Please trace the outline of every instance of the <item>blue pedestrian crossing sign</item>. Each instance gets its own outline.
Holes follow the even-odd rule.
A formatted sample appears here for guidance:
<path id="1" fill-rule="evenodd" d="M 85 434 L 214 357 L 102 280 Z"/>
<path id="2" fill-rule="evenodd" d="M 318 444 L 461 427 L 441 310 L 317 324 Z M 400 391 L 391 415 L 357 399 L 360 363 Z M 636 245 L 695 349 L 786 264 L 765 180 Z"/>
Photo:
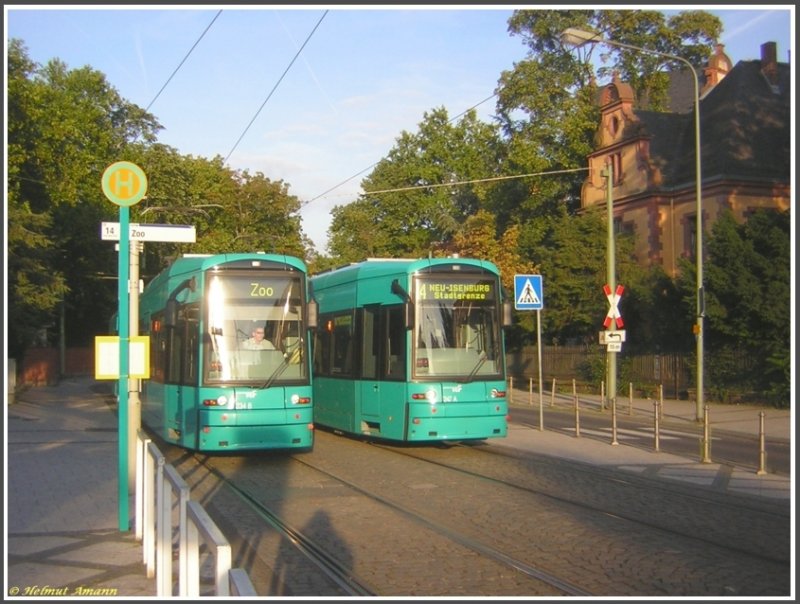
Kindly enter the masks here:
<path id="1" fill-rule="evenodd" d="M 515 309 L 520 310 L 541 310 L 543 307 L 543 288 L 541 275 L 515 275 L 514 279 L 515 299 Z"/>

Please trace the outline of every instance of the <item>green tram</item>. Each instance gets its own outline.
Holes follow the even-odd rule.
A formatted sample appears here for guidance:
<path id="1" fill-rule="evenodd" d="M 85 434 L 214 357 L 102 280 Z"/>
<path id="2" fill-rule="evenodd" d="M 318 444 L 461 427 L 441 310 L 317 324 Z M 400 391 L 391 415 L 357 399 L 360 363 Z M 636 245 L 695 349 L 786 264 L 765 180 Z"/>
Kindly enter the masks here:
<path id="1" fill-rule="evenodd" d="M 307 269 L 302 260 L 284 255 L 239 253 L 215 255 L 184 255 L 150 281 L 139 299 L 140 334 L 150 337 L 150 380 L 142 380 L 141 420 L 163 439 L 189 449 L 201 451 L 225 451 L 296 448 L 308 450 L 313 447 L 313 413 L 308 330 L 316 326 L 316 305 L 309 300 Z"/>
<path id="2" fill-rule="evenodd" d="M 497 267 L 489 261 L 453 258 L 421 259 L 369 259 L 311 277 L 313 295 L 319 307 L 319 324 L 314 341 L 314 393 L 315 424 L 345 433 L 395 441 L 465 441 L 507 436 L 508 413 L 503 328 L 511 324 L 511 303 L 505 300 Z"/>

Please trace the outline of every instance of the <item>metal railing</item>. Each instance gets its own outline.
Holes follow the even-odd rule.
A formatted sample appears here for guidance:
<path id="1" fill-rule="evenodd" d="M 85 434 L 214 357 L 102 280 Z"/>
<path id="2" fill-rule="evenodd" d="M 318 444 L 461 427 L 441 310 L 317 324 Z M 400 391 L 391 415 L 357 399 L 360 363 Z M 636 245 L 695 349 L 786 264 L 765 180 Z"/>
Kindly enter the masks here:
<path id="1" fill-rule="evenodd" d="M 200 538 L 210 546 L 215 559 L 215 596 L 258 596 L 244 569 L 231 568 L 231 548 L 228 541 L 202 506 L 190 498 L 190 488 L 174 467 L 167 463 L 162 453 L 143 431 L 139 430 L 137 434 L 136 462 L 135 525 L 136 539 L 143 542 L 143 560 L 148 578 L 156 576 L 157 597 L 173 597 L 173 503 L 177 494 L 178 514 L 178 565 L 179 573 L 178 596 L 183 597 L 198 597 L 200 589 Z"/>

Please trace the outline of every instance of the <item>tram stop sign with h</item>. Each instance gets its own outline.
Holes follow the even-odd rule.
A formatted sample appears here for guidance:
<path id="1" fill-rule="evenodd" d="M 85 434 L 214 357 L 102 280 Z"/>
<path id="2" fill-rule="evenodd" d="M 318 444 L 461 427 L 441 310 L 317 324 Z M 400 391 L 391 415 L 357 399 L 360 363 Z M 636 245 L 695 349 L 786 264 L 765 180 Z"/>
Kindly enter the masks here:
<path id="1" fill-rule="evenodd" d="M 515 299 L 515 310 L 541 310 L 543 307 L 543 290 L 542 275 L 534 274 L 530 275 L 515 275 L 514 279 Z"/>
<path id="2" fill-rule="evenodd" d="M 102 176 L 102 189 L 107 198 L 113 203 L 121 207 L 128 207 L 134 205 L 143 199 L 146 193 L 148 185 L 147 177 L 141 168 L 131 162 L 119 161 L 107 167 Z"/>

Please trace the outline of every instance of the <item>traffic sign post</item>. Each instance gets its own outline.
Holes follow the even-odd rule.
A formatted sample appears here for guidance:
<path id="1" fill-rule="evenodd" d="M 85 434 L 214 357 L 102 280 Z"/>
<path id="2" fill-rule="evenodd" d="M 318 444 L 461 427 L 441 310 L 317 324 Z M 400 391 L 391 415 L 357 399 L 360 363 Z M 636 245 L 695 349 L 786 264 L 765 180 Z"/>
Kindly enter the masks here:
<path id="1" fill-rule="evenodd" d="M 542 349 L 541 342 L 541 317 L 540 312 L 543 307 L 543 288 L 542 275 L 535 274 L 514 276 L 515 294 L 515 310 L 537 310 L 537 345 L 539 388 L 539 400 L 540 430 L 544 430 L 543 403 Z"/>
<path id="2" fill-rule="evenodd" d="M 140 167 L 130 162 L 120 161 L 108 166 L 102 175 L 101 184 L 103 192 L 110 201 L 120 207 L 119 214 L 120 234 L 118 269 L 118 298 L 119 310 L 118 315 L 119 355 L 118 410 L 118 451 L 119 455 L 118 474 L 119 497 L 118 522 L 120 531 L 128 531 L 130 527 L 128 508 L 129 491 L 128 486 L 128 385 L 129 363 L 129 302 L 128 295 L 129 273 L 129 245 L 130 207 L 143 199 L 147 190 L 147 178 Z"/>

